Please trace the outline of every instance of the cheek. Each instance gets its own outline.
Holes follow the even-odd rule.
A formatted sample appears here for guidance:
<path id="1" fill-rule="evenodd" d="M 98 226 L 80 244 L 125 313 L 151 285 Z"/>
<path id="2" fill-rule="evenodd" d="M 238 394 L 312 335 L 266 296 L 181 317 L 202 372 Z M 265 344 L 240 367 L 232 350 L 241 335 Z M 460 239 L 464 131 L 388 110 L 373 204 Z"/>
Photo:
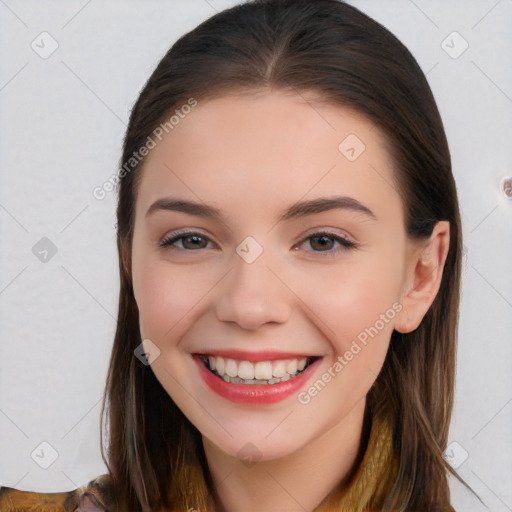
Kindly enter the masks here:
<path id="1" fill-rule="evenodd" d="M 134 292 L 139 311 L 140 328 L 142 337 L 164 340 L 169 331 L 179 324 L 187 315 L 193 315 L 194 307 L 199 304 L 211 286 L 205 276 L 192 271 L 192 267 L 187 268 L 183 267 L 178 268 L 164 261 L 146 261 L 134 266 Z"/>
<path id="2" fill-rule="evenodd" d="M 316 324 L 323 327 L 323 332 L 338 356 L 344 354 L 347 350 L 358 351 L 357 346 L 352 345 L 355 340 L 362 349 L 359 353 L 358 359 L 373 358 L 373 352 L 377 358 L 383 357 L 394 326 L 400 280 L 399 275 L 393 267 L 393 263 L 383 266 L 379 262 L 378 266 L 371 264 L 346 267 L 332 267 L 327 274 L 311 276 L 308 280 L 302 282 L 300 296 L 307 297 L 304 301 L 317 318 Z"/>
<path id="3" fill-rule="evenodd" d="M 307 303 L 318 317 L 315 323 L 319 326 L 324 325 L 323 333 L 334 353 L 329 354 L 319 377 L 322 382 L 315 381 L 299 395 L 299 403 L 313 405 L 311 416 L 326 414 L 335 422 L 347 413 L 362 398 L 366 395 L 378 376 L 384 362 L 393 328 L 396 309 L 401 307 L 396 300 L 398 279 L 390 277 L 392 273 L 371 272 L 368 268 L 357 272 L 354 267 L 349 271 L 333 272 L 329 279 L 324 279 L 322 287 L 318 279 L 315 289 L 320 291 L 313 295 L 310 291 Z M 312 282 L 304 283 L 303 293 L 312 288 Z M 325 386 L 326 392 L 320 392 Z"/>

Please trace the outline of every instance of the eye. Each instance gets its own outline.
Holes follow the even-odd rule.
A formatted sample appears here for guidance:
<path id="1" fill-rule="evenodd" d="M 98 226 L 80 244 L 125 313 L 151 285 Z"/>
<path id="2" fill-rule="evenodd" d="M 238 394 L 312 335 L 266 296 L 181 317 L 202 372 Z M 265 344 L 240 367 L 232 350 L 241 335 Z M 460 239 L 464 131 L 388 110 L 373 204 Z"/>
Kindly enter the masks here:
<path id="1" fill-rule="evenodd" d="M 162 247 L 168 247 L 168 246 L 184 250 L 194 250 L 207 248 L 204 244 L 211 240 L 203 234 L 198 232 L 183 232 L 173 233 L 159 242 L 158 245 Z M 176 244 L 181 240 L 181 246 Z"/>
<path id="2" fill-rule="evenodd" d="M 325 231 L 312 233 L 293 247 L 294 251 L 309 241 L 309 246 L 313 249 L 306 252 L 316 252 L 325 253 L 325 256 L 335 255 L 345 250 L 357 248 L 358 244 L 340 235 Z M 210 248 L 207 244 L 212 242 L 207 236 L 200 232 L 186 231 L 172 233 L 157 243 L 162 247 L 176 248 L 181 250 L 192 251 Z M 337 243 L 339 248 L 333 250 Z"/>
<path id="3" fill-rule="evenodd" d="M 350 249 L 354 249 L 358 247 L 358 244 L 340 235 L 324 231 L 316 232 L 309 235 L 293 248 L 295 249 L 308 242 L 313 251 L 306 251 L 309 252 L 317 252 L 326 253 L 325 256 L 331 256 Z M 337 249 L 332 250 L 336 244 L 340 244 Z"/>

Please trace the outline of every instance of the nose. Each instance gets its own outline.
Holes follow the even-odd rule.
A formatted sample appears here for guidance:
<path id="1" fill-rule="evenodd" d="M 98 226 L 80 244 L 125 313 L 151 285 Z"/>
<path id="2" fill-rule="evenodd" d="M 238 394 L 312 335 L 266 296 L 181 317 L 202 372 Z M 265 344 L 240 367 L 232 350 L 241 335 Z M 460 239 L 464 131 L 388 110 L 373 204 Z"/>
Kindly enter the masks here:
<path id="1" fill-rule="evenodd" d="M 233 267 L 224 280 L 218 291 L 218 297 L 215 308 L 217 318 L 221 321 L 234 323 L 245 330 L 256 330 L 267 324 L 277 324 L 286 322 L 289 318 L 292 310 L 291 292 L 279 277 L 279 272 L 268 266 L 265 252 L 257 259 L 250 264 L 235 253 Z"/>

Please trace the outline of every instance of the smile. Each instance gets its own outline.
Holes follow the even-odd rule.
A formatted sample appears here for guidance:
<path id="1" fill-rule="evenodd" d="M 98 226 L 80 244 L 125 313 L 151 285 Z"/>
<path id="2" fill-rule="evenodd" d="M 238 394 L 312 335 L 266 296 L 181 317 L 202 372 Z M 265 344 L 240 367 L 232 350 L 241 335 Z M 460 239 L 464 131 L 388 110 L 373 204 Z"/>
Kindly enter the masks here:
<path id="1" fill-rule="evenodd" d="M 245 360 L 237 360 L 220 356 L 202 355 L 201 358 L 207 368 L 215 375 L 227 382 L 234 384 L 243 384 L 256 385 L 260 384 L 271 385 L 286 381 L 296 377 L 311 364 L 313 358 L 287 359 L 280 360 L 252 362 Z"/>
<path id="2" fill-rule="evenodd" d="M 230 358 L 226 355 L 202 353 L 193 355 L 200 377 L 209 389 L 225 399 L 236 403 L 250 405 L 269 405 L 280 401 L 300 391 L 312 377 L 321 364 L 323 357 L 302 355 L 295 357 L 291 354 L 271 355 L 260 353 L 258 359 L 255 354 L 239 353 L 232 352 Z"/>

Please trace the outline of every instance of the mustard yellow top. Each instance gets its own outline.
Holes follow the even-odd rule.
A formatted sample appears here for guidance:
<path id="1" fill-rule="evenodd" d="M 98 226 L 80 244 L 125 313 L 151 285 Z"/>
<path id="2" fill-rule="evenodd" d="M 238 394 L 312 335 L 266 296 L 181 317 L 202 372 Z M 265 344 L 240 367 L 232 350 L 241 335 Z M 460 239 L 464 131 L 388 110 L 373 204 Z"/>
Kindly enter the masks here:
<path id="1" fill-rule="evenodd" d="M 314 512 L 375 512 L 380 510 L 389 491 L 396 477 L 398 462 L 393 452 L 391 428 L 383 422 L 373 420 L 366 450 L 359 466 L 345 486 L 331 494 L 316 508 Z M 0 511 L 5 512 L 130 512 L 128 511 L 118 511 L 107 504 L 115 502 L 108 491 L 109 475 L 101 475 L 87 484 L 73 491 L 58 493 L 43 493 L 27 492 L 5 487 L 0 488 Z M 180 493 L 185 502 L 182 506 L 184 512 L 204 510 L 194 500 L 192 482 L 190 489 L 182 489 Z M 190 477 L 203 478 L 196 468 L 188 468 Z M 446 512 L 456 512 L 451 506 L 447 505 Z"/>

